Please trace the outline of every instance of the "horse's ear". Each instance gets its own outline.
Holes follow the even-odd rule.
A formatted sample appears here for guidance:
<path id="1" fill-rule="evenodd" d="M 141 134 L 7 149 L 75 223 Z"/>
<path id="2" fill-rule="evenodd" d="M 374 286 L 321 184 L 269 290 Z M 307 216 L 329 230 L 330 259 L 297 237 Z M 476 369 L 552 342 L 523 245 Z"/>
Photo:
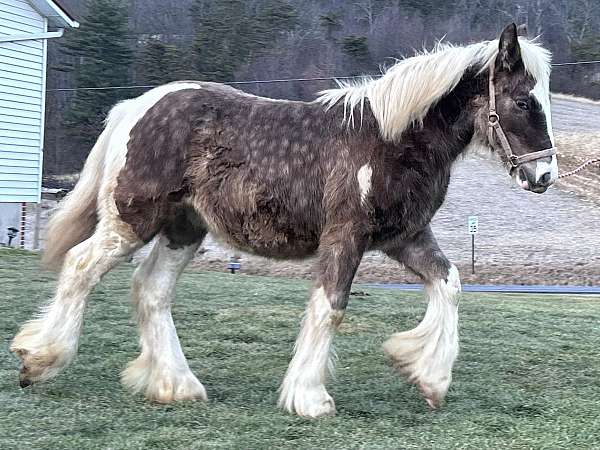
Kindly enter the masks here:
<path id="1" fill-rule="evenodd" d="M 521 53 L 518 41 L 517 26 L 513 23 L 504 28 L 499 40 L 499 51 L 496 63 L 497 69 L 511 71 L 521 59 Z"/>
<path id="2" fill-rule="evenodd" d="M 527 26 L 526 24 L 522 24 L 517 27 L 517 35 L 520 36 L 527 37 L 528 35 L 528 31 Z"/>

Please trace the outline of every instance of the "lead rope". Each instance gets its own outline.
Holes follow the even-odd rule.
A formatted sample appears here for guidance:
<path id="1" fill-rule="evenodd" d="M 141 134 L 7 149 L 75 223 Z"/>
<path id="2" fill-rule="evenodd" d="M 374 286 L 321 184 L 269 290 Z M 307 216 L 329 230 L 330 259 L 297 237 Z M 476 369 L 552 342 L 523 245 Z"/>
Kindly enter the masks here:
<path id="1" fill-rule="evenodd" d="M 573 170 L 570 171 L 565 173 L 560 174 L 558 178 L 560 179 L 568 177 L 576 174 L 593 164 L 599 163 L 600 165 L 600 158 L 593 158 L 595 159 L 590 159 L 585 162 Z"/>

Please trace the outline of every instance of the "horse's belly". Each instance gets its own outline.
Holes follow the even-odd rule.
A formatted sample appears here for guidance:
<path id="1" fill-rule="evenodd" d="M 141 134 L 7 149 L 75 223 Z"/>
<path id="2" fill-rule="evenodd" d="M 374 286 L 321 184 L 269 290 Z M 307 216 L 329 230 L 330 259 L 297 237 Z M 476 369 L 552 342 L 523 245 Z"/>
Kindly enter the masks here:
<path id="1" fill-rule="evenodd" d="M 296 223 L 287 223 L 277 217 L 264 214 L 248 214 L 239 212 L 236 214 L 208 214 L 204 212 L 203 217 L 212 233 L 234 247 L 246 252 L 272 258 L 303 258 L 314 254 L 319 244 L 318 230 L 305 226 L 300 226 Z M 222 220 L 226 215 L 232 220 Z"/>
<path id="2" fill-rule="evenodd" d="M 318 209 L 311 207 L 308 201 L 282 195 L 273 195 L 271 190 L 262 186 L 258 189 L 253 188 L 252 184 L 246 184 L 245 189 L 230 189 L 225 185 L 221 185 L 218 191 L 206 190 L 195 197 L 194 206 L 211 232 L 220 239 L 241 250 L 270 258 L 303 258 L 314 254 L 318 248 L 321 228 Z"/>

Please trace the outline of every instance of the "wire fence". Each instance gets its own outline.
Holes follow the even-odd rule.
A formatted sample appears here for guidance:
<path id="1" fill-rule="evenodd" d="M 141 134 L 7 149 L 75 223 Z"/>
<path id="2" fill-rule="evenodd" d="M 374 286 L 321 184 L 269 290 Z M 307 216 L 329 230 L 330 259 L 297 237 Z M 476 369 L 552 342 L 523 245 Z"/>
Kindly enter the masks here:
<path id="1" fill-rule="evenodd" d="M 279 83 L 302 82 L 329 81 L 343 80 L 363 78 L 374 78 L 381 77 L 383 74 L 368 74 L 364 75 L 348 76 L 307 77 L 303 78 L 285 78 L 279 79 L 257 80 L 229 81 L 222 83 L 229 85 L 247 85 L 268 84 Z M 159 85 L 131 85 L 129 86 L 86 87 L 66 88 L 59 88 L 47 89 L 47 92 L 68 92 L 88 90 L 116 90 L 139 89 L 151 89 Z M 583 65 L 600 64 L 600 60 L 586 60 L 584 61 L 579 61 L 556 63 L 550 64 L 554 67 L 561 67 Z"/>

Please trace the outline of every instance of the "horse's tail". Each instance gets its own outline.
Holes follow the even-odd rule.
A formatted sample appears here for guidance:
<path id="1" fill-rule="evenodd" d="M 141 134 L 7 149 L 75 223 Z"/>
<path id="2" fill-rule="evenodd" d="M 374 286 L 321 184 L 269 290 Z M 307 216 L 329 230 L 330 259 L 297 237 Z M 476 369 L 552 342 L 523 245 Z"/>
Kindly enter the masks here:
<path id="1" fill-rule="evenodd" d="M 112 108 L 106 120 L 105 128 L 88 156 L 76 186 L 65 198 L 54 213 L 48 223 L 42 261 L 43 266 L 51 270 L 60 270 L 66 253 L 72 248 L 90 237 L 94 232 L 98 221 L 97 210 L 97 200 L 100 186 L 104 171 L 104 163 L 111 136 L 115 127 L 124 117 L 127 112 L 125 105 L 121 103 Z"/>

